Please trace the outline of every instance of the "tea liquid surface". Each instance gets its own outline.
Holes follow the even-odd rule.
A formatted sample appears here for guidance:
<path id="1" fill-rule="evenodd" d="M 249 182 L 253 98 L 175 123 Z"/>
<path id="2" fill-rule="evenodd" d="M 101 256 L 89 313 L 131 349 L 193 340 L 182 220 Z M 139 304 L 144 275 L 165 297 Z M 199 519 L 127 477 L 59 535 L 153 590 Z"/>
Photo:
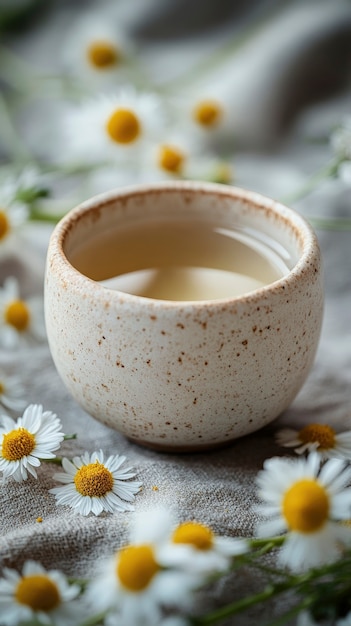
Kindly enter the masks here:
<path id="1" fill-rule="evenodd" d="M 95 237 L 70 255 L 69 260 L 80 272 L 110 288 L 149 298 L 178 301 L 210 300 L 238 296 L 274 282 L 289 272 L 287 253 L 276 247 L 272 241 L 258 233 L 231 230 L 192 222 L 146 222 L 140 225 L 124 227 Z"/>

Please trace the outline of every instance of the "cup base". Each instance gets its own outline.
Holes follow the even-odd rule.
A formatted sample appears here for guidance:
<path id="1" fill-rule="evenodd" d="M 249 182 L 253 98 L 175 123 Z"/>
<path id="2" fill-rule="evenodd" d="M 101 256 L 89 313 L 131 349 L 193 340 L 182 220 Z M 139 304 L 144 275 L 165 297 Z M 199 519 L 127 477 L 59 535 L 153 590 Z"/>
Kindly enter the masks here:
<path id="1" fill-rule="evenodd" d="M 178 446 L 176 445 L 156 443 L 129 437 L 127 437 L 128 441 L 139 446 L 153 450 L 162 453 L 184 454 L 197 453 L 219 450 L 231 446 L 238 438 L 233 438 L 227 441 L 212 443 L 200 444 L 182 445 Z"/>

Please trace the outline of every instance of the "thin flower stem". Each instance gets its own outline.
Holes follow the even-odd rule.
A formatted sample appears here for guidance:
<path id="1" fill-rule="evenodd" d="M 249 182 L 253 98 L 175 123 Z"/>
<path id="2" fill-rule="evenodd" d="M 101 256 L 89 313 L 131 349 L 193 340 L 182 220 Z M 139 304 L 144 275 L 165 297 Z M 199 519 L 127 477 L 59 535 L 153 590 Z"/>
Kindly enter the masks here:
<path id="1" fill-rule="evenodd" d="M 207 75 L 210 71 L 223 64 L 223 62 L 234 57 L 236 53 L 241 51 L 245 45 L 251 43 L 259 33 L 271 20 L 277 13 L 275 8 L 265 11 L 263 15 L 257 19 L 257 21 L 249 27 L 238 32 L 235 37 L 230 39 L 227 43 L 220 47 L 210 58 L 206 57 L 178 79 L 173 79 L 169 85 L 173 88 L 184 87 L 194 82 L 198 82 L 202 77 Z M 284 10 L 286 6 L 294 0 L 286 0 L 284 4 Z"/>
<path id="2" fill-rule="evenodd" d="M 268 545 L 273 547 L 277 547 L 281 546 L 284 542 L 286 538 L 285 535 L 280 535 L 282 536 L 278 536 L 266 538 L 251 538 L 249 541 L 249 546 L 254 549 L 264 547 Z"/>
<path id="3" fill-rule="evenodd" d="M 65 75 L 48 75 L 38 74 L 34 68 L 21 57 L 3 45 L 0 48 L 0 75 L 11 88 L 27 98 L 40 95 L 51 96 L 51 97 L 67 95 L 77 96 L 88 95 L 72 77 Z"/>
<path id="4" fill-rule="evenodd" d="M 315 173 L 296 191 L 282 198 L 281 201 L 285 204 L 292 204 L 302 199 L 308 195 L 323 181 L 336 175 L 341 163 L 345 160 L 344 157 L 338 156 L 332 160 Z"/>
<path id="5" fill-rule="evenodd" d="M 31 80 L 32 68 L 19 56 L 3 45 L 0 46 L 1 74 L 2 78 L 6 81 L 8 85 L 20 91 L 23 91 L 23 86 L 31 88 Z"/>
<path id="6" fill-rule="evenodd" d="M 291 618 L 295 617 L 305 609 L 309 606 L 309 601 L 305 600 L 304 601 L 296 605 L 272 621 L 270 619 L 268 626 L 281 626 L 287 623 Z"/>
<path id="7" fill-rule="evenodd" d="M 89 583 L 89 580 L 87 579 L 72 578 L 68 578 L 69 585 L 70 584 L 74 584 L 78 585 L 81 589 L 81 590 L 85 590 L 85 589 Z"/>
<path id="8" fill-rule="evenodd" d="M 53 464 L 62 465 L 62 457 L 53 457 L 55 458 L 47 459 L 40 459 L 42 462 L 49 463 Z"/>
<path id="9" fill-rule="evenodd" d="M 46 222 L 54 224 L 58 223 L 64 216 L 66 214 L 65 212 L 61 214 L 47 213 L 38 210 L 33 207 L 32 207 L 30 211 L 29 221 L 35 221 Z"/>
<path id="10" fill-rule="evenodd" d="M 290 589 L 291 585 L 290 581 L 288 582 L 280 583 L 269 585 L 260 592 L 248 596 L 214 611 L 200 618 L 195 618 L 193 621 L 194 625 L 199 626 L 208 626 L 215 624 L 228 617 L 242 612 L 258 604 L 266 601 Z"/>
<path id="11" fill-rule="evenodd" d="M 89 618 L 83 622 L 80 623 L 79 626 L 98 626 L 103 623 L 105 616 L 106 618 L 107 613 L 106 611 Z"/>
<path id="12" fill-rule="evenodd" d="M 77 439 L 77 434 L 75 433 L 71 434 L 64 435 L 64 440 L 70 440 Z"/>
<path id="13" fill-rule="evenodd" d="M 9 109 L 6 100 L 0 92 L 0 122 L 2 117 L 3 123 L 1 124 L 2 132 L 2 138 L 6 144 L 9 152 L 13 161 L 19 163 L 28 163 L 28 161 L 33 161 L 33 159 L 27 148 L 20 139 L 15 129 Z"/>
<path id="14" fill-rule="evenodd" d="M 327 218 L 313 217 L 311 216 L 307 218 L 310 223 L 317 229 L 333 231 L 351 231 L 351 218 Z"/>

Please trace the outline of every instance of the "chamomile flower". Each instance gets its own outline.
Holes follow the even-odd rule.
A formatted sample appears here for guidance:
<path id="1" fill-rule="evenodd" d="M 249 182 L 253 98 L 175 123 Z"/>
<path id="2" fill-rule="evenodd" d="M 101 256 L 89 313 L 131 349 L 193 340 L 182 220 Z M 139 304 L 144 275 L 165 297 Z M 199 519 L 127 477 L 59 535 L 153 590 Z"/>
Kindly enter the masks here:
<path id="1" fill-rule="evenodd" d="M 9 178 L 2 182 L 0 188 L 0 255 L 2 256 L 12 249 L 16 240 L 16 236 L 28 219 L 29 213 L 27 205 L 16 198 L 17 188 L 15 181 Z"/>
<path id="2" fill-rule="evenodd" d="M 0 184 L 0 256 L 7 254 L 14 249 L 20 234 L 28 220 L 29 216 L 29 206 L 35 201 L 47 196 L 49 192 L 47 177 L 40 174 L 33 167 L 27 167 L 18 175 L 8 174 L 1 179 Z"/>
<path id="3" fill-rule="evenodd" d="M 83 103 L 67 112 L 63 121 L 67 158 L 79 160 L 83 162 L 98 163 L 114 162 L 122 165 L 127 162 L 135 164 L 136 160 L 142 160 L 144 152 L 150 144 L 163 130 L 163 116 L 161 102 L 155 94 L 139 93 L 131 89 L 125 89 L 114 95 L 108 96 L 104 94 Z"/>
<path id="4" fill-rule="evenodd" d="M 338 433 L 329 425 L 315 423 L 307 425 L 300 430 L 296 430 L 288 428 L 280 430 L 276 436 L 277 443 L 285 447 L 292 447 L 297 454 L 301 454 L 315 450 L 320 456 L 323 459 L 335 457 L 338 458 L 351 460 L 351 431 L 347 431 L 343 433 Z"/>
<path id="5" fill-rule="evenodd" d="M 278 557 L 281 563 L 293 570 L 300 571 L 336 560 L 345 544 L 351 542 L 351 529 L 340 522 L 350 518 L 351 508 L 351 488 L 345 488 L 351 482 L 351 468 L 339 459 L 328 459 L 322 467 L 317 453 L 313 452 L 307 458 L 291 459 L 273 458 L 266 461 L 263 470 L 258 474 L 257 481 L 260 497 L 264 503 L 257 510 L 268 520 L 258 523 L 257 534 L 261 536 L 270 536 L 284 532 L 288 533 Z"/>
<path id="6" fill-rule="evenodd" d="M 168 511 L 161 509 L 142 513 L 136 517 L 135 524 L 130 537 L 130 543 L 121 549 L 103 565 L 101 571 L 90 584 L 87 591 L 87 596 L 94 611 L 108 611 L 110 615 L 109 619 L 111 624 L 143 624 L 143 626 L 153 626 L 162 620 L 162 608 L 188 608 L 191 604 L 193 591 L 200 583 L 200 578 L 193 574 L 176 569 L 168 568 L 161 556 L 162 548 L 168 540 L 172 525 L 172 518 Z"/>
<path id="7" fill-rule="evenodd" d="M 211 574 L 225 571 L 229 568 L 233 558 L 248 551 L 249 547 L 245 539 L 217 536 L 207 525 L 194 521 L 189 521 L 179 524 L 172 533 L 169 544 L 165 546 L 162 552 L 162 557 L 169 563 L 188 572 L 193 571 L 200 574 L 205 578 Z"/>
<path id="8" fill-rule="evenodd" d="M 63 60 L 69 71 L 80 80 L 93 86 L 99 86 L 116 85 L 116 80 L 127 82 L 127 63 L 133 52 L 133 45 L 125 30 L 120 29 L 115 22 L 94 13 L 80 19 L 76 22 L 65 43 L 64 48 Z"/>
<path id="9" fill-rule="evenodd" d="M 26 401 L 22 397 L 24 392 L 24 388 L 20 378 L 16 376 L 7 376 L 0 368 L 0 405 L 6 409 L 13 410 L 20 410 L 25 408 Z"/>
<path id="10" fill-rule="evenodd" d="M 183 130 L 187 134 L 200 145 L 212 138 L 212 136 L 217 136 L 222 130 L 228 121 L 229 117 L 229 113 L 227 105 L 223 96 L 209 90 L 201 88 L 194 93 L 190 93 L 181 97 L 175 98 L 169 102 L 170 109 Z"/>
<path id="11" fill-rule="evenodd" d="M 163 139 L 151 146 L 150 155 L 146 157 L 145 162 L 144 175 L 148 179 L 161 180 L 179 178 L 188 178 L 190 165 L 197 158 L 196 151 L 197 148 L 196 143 L 178 133 L 166 131 Z"/>
<path id="12" fill-rule="evenodd" d="M 180 133 L 172 132 L 166 132 L 163 140 L 152 146 L 151 157 L 145 158 L 145 166 L 140 175 L 141 179 L 146 181 L 154 180 L 181 179 L 202 180 L 225 183 L 226 184 L 233 182 L 233 172 L 230 164 L 215 158 L 212 154 L 207 154 L 203 148 L 191 133 L 186 137 Z"/>
<path id="13" fill-rule="evenodd" d="M 55 414 L 50 411 L 44 411 L 41 405 L 32 404 L 27 407 L 22 416 L 15 421 L 10 416 L 2 415 L 0 423 L 0 470 L 6 478 L 11 477 L 20 482 L 27 479 L 28 472 L 37 478 L 36 468 L 40 466 L 40 459 L 51 459 L 55 457 L 53 451 L 58 449 L 64 438 L 64 434 L 61 430 L 61 423 Z"/>
<path id="14" fill-rule="evenodd" d="M 79 513 L 85 516 L 91 513 L 98 515 L 104 511 L 112 513 L 135 510 L 131 503 L 135 500 L 135 495 L 140 489 L 142 483 L 131 479 L 135 477 L 135 473 L 131 471 L 130 467 L 124 468 L 122 467 L 126 460 L 126 456 L 112 455 L 106 458 L 101 450 L 90 454 L 86 452 L 81 456 L 74 457 L 72 461 L 63 458 L 62 465 L 65 472 L 55 473 L 54 478 L 58 481 L 64 483 L 64 486 L 52 488 L 49 492 L 54 494 L 58 505 L 68 505 Z"/>
<path id="15" fill-rule="evenodd" d="M 18 280 L 14 277 L 8 277 L 4 282 L 3 286 L 0 290 L 0 346 L 4 348 L 11 349 L 17 348 L 24 344 L 33 343 L 33 341 L 44 341 L 46 337 L 43 303 L 43 296 L 34 296 L 27 299 L 21 298 Z"/>
<path id="16" fill-rule="evenodd" d="M 26 561 L 23 566 L 21 574 L 12 569 L 4 568 L 3 576 L 0 580 L 0 605 L 1 625 L 6 626 L 17 626 L 21 623 L 29 621 L 50 626 L 75 626 L 82 618 L 82 605 L 77 598 L 81 589 L 76 585 L 68 583 L 65 576 L 59 570 L 51 570 L 47 571 L 38 563 L 34 561 Z"/>
<path id="17" fill-rule="evenodd" d="M 205 131 L 209 131 L 214 129 L 220 125 L 223 119 L 225 111 L 223 103 L 215 97 L 208 97 L 200 98 L 193 102 L 190 113 L 193 123 Z"/>

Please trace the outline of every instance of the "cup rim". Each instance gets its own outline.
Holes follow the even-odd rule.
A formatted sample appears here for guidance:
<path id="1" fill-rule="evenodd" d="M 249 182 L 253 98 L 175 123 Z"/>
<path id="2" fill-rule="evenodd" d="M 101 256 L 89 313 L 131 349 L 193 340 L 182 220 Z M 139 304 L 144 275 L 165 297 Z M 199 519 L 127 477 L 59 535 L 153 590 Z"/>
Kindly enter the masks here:
<path id="1" fill-rule="evenodd" d="M 320 256 L 320 250 L 317 236 L 312 226 L 300 213 L 277 200 L 273 199 L 258 192 L 235 186 L 209 182 L 177 180 L 153 183 L 131 185 L 117 188 L 95 195 L 72 208 L 56 225 L 51 235 L 48 249 L 47 264 L 49 259 L 49 255 L 54 256 L 58 268 L 65 276 L 74 274 L 75 281 L 71 281 L 71 287 L 75 286 L 80 291 L 85 286 L 104 294 L 108 293 L 110 298 L 124 301 L 131 304 L 143 302 L 143 306 L 169 308 L 201 308 L 205 305 L 215 308 L 229 303 L 254 302 L 266 294 L 278 291 L 302 275 L 308 265 L 317 263 Z M 107 205 L 115 200 L 137 196 L 146 195 L 151 192 L 177 192 L 178 190 L 183 192 L 213 194 L 242 201 L 256 207 L 272 211 L 281 219 L 285 220 L 293 232 L 294 228 L 303 238 L 303 249 L 300 257 L 288 273 L 272 282 L 240 295 L 215 299 L 193 300 L 164 300 L 131 294 L 107 287 L 83 274 L 71 264 L 66 255 L 63 248 L 65 238 L 82 216 L 88 212 Z"/>

